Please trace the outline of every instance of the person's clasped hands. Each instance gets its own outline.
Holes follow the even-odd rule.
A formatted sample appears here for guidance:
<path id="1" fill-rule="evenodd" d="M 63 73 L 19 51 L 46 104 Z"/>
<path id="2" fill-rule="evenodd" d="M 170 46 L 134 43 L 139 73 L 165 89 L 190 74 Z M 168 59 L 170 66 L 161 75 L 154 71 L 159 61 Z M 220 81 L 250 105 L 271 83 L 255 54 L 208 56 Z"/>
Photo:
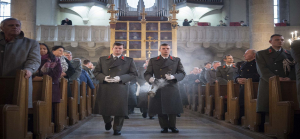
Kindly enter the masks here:
<path id="1" fill-rule="evenodd" d="M 109 83 L 115 83 L 113 82 L 117 83 L 121 81 L 120 77 L 118 76 L 116 76 L 112 78 L 109 76 L 105 76 L 104 82 L 105 81 Z"/>

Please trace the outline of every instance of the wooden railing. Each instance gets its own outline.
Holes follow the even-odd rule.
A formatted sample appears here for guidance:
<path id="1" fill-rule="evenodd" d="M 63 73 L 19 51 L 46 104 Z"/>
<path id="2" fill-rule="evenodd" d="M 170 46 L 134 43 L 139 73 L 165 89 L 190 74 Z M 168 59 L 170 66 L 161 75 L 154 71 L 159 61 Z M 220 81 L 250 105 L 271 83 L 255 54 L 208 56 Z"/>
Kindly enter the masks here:
<path id="1" fill-rule="evenodd" d="M 109 0 L 59 0 L 59 3 L 82 3 L 91 2 L 95 2 L 106 3 L 107 5 L 108 1 Z"/>
<path id="2" fill-rule="evenodd" d="M 175 5 L 176 4 L 184 3 L 188 3 L 203 4 L 207 4 L 216 5 L 217 4 L 218 5 L 223 4 L 224 0 L 174 0 Z"/>

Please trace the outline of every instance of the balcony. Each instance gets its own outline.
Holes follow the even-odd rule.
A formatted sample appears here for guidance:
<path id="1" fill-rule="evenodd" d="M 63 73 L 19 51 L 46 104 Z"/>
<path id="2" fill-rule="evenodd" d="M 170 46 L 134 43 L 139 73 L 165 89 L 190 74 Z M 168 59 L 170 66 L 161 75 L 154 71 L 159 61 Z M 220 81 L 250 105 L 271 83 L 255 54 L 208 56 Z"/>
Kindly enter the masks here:
<path id="1" fill-rule="evenodd" d="M 177 6 L 179 8 L 187 6 L 190 7 L 200 7 L 215 8 L 219 9 L 222 8 L 224 4 L 224 0 L 174 0 L 174 2 Z"/>
<path id="2" fill-rule="evenodd" d="M 100 4 L 106 6 L 108 4 L 108 0 L 59 0 L 59 4 L 67 4 L 82 3 L 95 3 Z"/>

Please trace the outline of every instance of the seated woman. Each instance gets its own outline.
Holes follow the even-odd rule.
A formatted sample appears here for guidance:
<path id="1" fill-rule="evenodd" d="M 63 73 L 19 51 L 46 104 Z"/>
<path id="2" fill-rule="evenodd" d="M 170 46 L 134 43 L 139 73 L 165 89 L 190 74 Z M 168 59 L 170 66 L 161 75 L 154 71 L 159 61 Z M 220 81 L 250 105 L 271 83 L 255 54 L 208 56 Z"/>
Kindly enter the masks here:
<path id="1" fill-rule="evenodd" d="M 52 107 L 55 103 L 59 103 L 61 98 L 61 94 L 59 86 L 59 80 L 61 76 L 62 70 L 60 59 L 55 57 L 49 49 L 47 45 L 42 43 L 40 43 L 40 50 L 41 60 L 41 64 L 39 68 L 35 74 L 34 72 L 34 76 L 33 81 L 39 81 L 43 80 L 43 75 L 49 75 L 52 79 Z M 52 108 L 54 108 L 53 106 Z"/>

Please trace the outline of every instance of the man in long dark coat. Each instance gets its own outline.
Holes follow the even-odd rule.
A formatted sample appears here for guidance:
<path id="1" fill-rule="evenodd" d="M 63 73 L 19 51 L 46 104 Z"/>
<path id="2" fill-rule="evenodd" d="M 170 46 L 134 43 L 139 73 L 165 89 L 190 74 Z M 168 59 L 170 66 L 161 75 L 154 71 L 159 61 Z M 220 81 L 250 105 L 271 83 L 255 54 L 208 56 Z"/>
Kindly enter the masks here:
<path id="1" fill-rule="evenodd" d="M 233 57 L 230 55 L 226 55 L 223 60 L 226 62 L 225 65 L 221 66 L 217 68 L 216 73 L 217 81 L 218 81 L 220 85 L 227 85 L 227 82 L 230 80 L 234 80 L 234 79 L 236 75 L 236 71 L 237 69 L 233 63 Z"/>
<path id="2" fill-rule="evenodd" d="M 168 128 L 172 130 L 173 133 L 177 133 L 180 131 L 176 127 L 176 114 L 183 113 L 183 109 L 180 95 L 177 82 L 183 80 L 185 73 L 183 66 L 179 58 L 174 57 L 170 56 L 170 46 L 167 44 L 162 44 L 159 50 L 161 53 L 161 55 L 150 59 L 146 72 L 144 74 L 145 80 L 152 84 L 154 83 L 156 79 L 165 79 L 168 84 L 161 88 L 156 91 L 156 95 L 150 99 L 149 113 L 158 114 L 159 123 L 162 129 L 160 133 L 168 133 Z"/>
<path id="3" fill-rule="evenodd" d="M 97 96 L 95 106 L 95 114 L 102 114 L 105 124 L 105 129 L 110 130 L 112 126 L 111 123 L 114 120 L 113 131 L 114 129 L 114 135 L 121 135 L 121 128 L 122 128 L 125 116 L 128 116 L 128 87 L 127 83 L 131 80 L 137 77 L 137 70 L 133 58 L 126 57 L 121 54 L 124 50 L 124 45 L 120 43 L 114 43 L 112 50 L 114 52 L 108 56 L 100 57 L 97 65 L 93 73 L 94 73 L 95 77 L 99 80 L 100 87 Z M 110 117 L 114 115 L 114 119 L 112 118 Z"/>
<path id="4" fill-rule="evenodd" d="M 263 50 L 257 52 L 256 57 L 257 70 L 260 76 L 257 99 L 257 106 L 256 111 L 260 113 L 265 114 L 265 117 L 268 118 L 269 108 L 269 78 L 278 74 L 280 81 L 287 81 L 295 79 L 295 76 L 294 61 L 289 51 L 282 48 L 282 47 L 284 43 L 284 37 L 279 34 L 275 34 L 271 36 L 269 43 L 273 45 L 267 49 Z"/>
<path id="5" fill-rule="evenodd" d="M 297 87 L 297 93 L 298 101 L 300 102 L 300 40 L 296 40 L 292 43 L 291 48 L 291 50 L 292 56 L 294 59 L 296 63 L 295 69 L 296 71 Z M 300 107 L 300 103 L 299 103 L 299 107 Z"/>

